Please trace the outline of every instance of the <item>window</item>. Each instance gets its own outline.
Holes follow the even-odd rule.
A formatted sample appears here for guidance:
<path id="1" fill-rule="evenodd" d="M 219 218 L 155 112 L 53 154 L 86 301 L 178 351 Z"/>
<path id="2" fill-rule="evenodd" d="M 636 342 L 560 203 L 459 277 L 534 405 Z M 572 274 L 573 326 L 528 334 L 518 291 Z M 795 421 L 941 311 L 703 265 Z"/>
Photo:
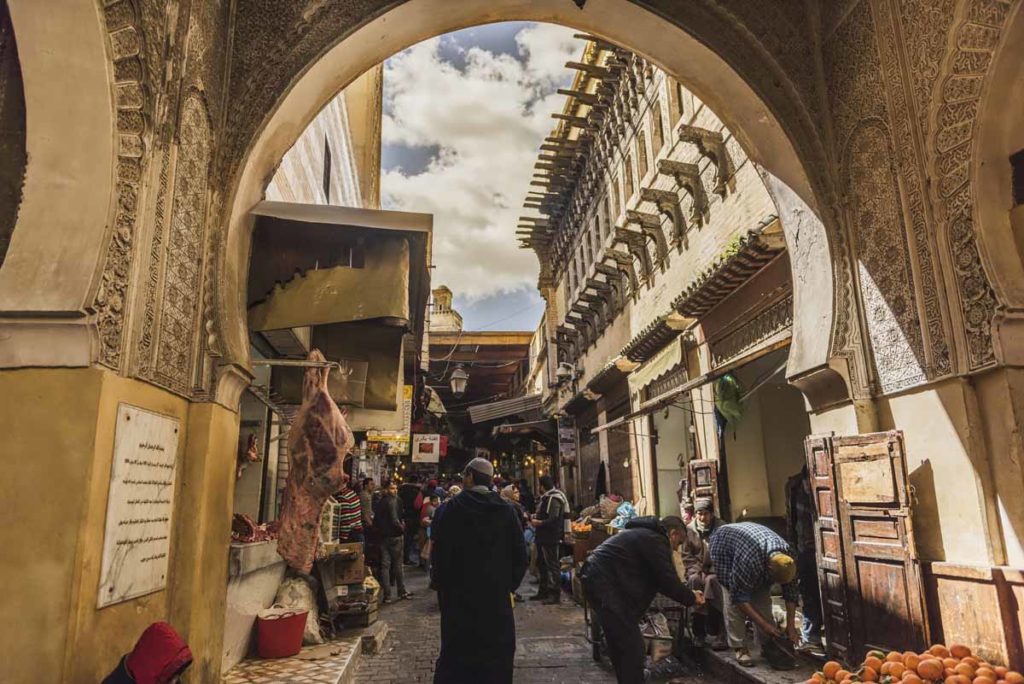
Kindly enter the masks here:
<path id="1" fill-rule="evenodd" d="M 1015 207 L 1024 204 L 1024 148 L 1010 156 L 1009 160 L 1011 165 L 1012 191 L 1013 203 Z"/>
<path id="2" fill-rule="evenodd" d="M 652 116 L 652 149 L 654 156 L 657 156 L 664 144 L 664 128 L 660 100 L 654 102 L 651 110 Z"/>
<path id="3" fill-rule="evenodd" d="M 621 202 L 619 184 L 617 177 L 612 177 L 611 182 L 609 183 L 611 190 L 612 210 L 609 216 L 609 224 L 614 225 L 617 220 L 620 210 Z"/>
<path id="4" fill-rule="evenodd" d="M 610 197 L 607 194 L 604 199 L 603 208 L 603 216 L 599 213 L 599 221 L 601 228 L 601 239 L 602 243 L 606 239 L 610 232 L 610 226 L 612 213 Z"/>
<path id="5" fill-rule="evenodd" d="M 595 214 L 591 230 L 592 240 L 592 248 L 593 260 L 597 260 L 600 252 L 603 234 L 602 234 L 600 210 Z"/>
<path id="6" fill-rule="evenodd" d="M 330 204 L 331 199 L 330 195 L 331 183 L 332 157 L 330 145 L 326 135 L 324 137 L 324 151 L 323 184 L 323 188 L 325 203 Z"/>
<path id="7" fill-rule="evenodd" d="M 624 158 L 623 162 L 624 178 L 624 194 L 623 196 L 626 201 L 631 197 L 635 190 L 634 185 L 634 176 L 631 155 L 627 154 Z"/>
<path id="8" fill-rule="evenodd" d="M 639 179 L 646 177 L 648 170 L 648 156 L 646 144 L 645 133 L 641 131 L 637 134 L 636 142 L 637 146 L 638 172 Z"/>
<path id="9" fill-rule="evenodd" d="M 669 89 L 669 106 L 670 126 L 674 126 L 682 116 L 683 112 L 683 102 L 681 85 L 673 79 L 668 79 Z"/>

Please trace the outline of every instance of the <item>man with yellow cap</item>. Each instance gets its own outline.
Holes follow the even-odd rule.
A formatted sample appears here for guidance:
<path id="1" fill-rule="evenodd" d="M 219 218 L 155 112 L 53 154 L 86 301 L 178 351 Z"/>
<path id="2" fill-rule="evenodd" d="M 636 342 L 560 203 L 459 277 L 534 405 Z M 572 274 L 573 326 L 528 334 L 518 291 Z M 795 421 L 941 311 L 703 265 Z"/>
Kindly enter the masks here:
<path id="1" fill-rule="evenodd" d="M 786 636 L 794 645 L 800 641 L 795 623 L 795 612 L 799 597 L 794 556 L 788 544 L 783 538 L 767 527 L 754 523 L 745 522 L 720 526 L 709 538 L 709 552 L 719 582 L 726 591 L 726 628 L 729 644 L 734 649 L 738 664 L 749 666 L 753 664 L 744 622 L 749 618 L 755 627 L 762 652 L 772 666 L 782 670 L 792 666 L 792 658 L 771 641 L 784 635 L 773 619 L 770 590 L 773 584 L 780 583 L 786 606 Z"/>

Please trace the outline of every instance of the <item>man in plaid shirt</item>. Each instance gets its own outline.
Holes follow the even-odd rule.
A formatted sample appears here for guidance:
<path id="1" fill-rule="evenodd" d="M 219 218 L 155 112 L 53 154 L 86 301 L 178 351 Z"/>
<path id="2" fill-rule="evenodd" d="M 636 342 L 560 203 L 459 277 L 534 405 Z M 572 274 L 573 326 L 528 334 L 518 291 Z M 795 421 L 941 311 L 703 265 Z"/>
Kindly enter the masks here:
<path id="1" fill-rule="evenodd" d="M 748 617 L 757 629 L 763 653 L 770 644 L 770 637 L 781 637 L 782 633 L 775 623 L 772 614 L 771 588 L 774 583 L 780 583 L 786 604 L 786 636 L 794 643 L 800 641 L 795 626 L 795 610 L 799 596 L 793 553 L 785 540 L 767 527 L 752 522 L 724 525 L 714 532 L 709 541 L 709 551 L 718 580 L 726 590 L 726 627 L 729 643 L 736 653 L 737 662 L 745 666 L 753 665 L 744 622 Z"/>

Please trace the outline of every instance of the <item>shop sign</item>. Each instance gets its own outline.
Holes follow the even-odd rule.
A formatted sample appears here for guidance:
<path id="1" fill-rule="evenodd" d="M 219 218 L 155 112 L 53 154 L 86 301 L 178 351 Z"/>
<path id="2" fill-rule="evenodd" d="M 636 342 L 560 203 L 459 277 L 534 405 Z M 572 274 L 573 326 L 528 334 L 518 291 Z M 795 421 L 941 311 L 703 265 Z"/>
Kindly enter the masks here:
<path id="1" fill-rule="evenodd" d="M 368 448 L 372 453 L 396 456 L 406 455 L 410 454 L 410 440 L 412 409 L 413 385 L 403 385 L 403 431 L 393 431 L 371 430 L 367 431 Z"/>
<path id="2" fill-rule="evenodd" d="M 100 608 L 166 588 L 172 516 L 174 502 L 179 421 L 175 418 L 158 414 L 121 403 L 118 408 L 106 517 L 106 521 L 97 604 Z"/>
<path id="3" fill-rule="evenodd" d="M 412 462 L 417 463 L 439 463 L 441 452 L 441 436 L 438 434 L 416 434 L 412 436 Z"/>
<path id="4" fill-rule="evenodd" d="M 576 463 L 576 433 L 575 426 L 570 422 L 564 419 L 559 419 L 558 424 L 558 432 L 559 456 L 562 463 Z"/>

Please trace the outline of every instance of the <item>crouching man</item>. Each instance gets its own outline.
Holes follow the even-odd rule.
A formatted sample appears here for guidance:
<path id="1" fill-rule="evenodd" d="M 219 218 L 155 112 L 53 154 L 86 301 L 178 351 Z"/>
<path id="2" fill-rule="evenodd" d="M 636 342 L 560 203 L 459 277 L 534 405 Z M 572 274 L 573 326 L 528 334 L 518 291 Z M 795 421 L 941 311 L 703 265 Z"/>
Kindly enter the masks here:
<path id="1" fill-rule="evenodd" d="M 785 540 L 769 528 L 755 523 L 725 524 L 712 533 L 709 542 L 709 551 L 718 581 L 726 591 L 725 621 L 729 644 L 735 651 L 737 662 L 744 666 L 751 666 L 753 662 L 744 622 L 749 618 L 755 627 L 764 656 L 775 669 L 790 669 L 794 665 L 792 655 L 782 650 L 772 639 L 782 639 L 783 633 L 774 622 L 770 589 L 775 582 L 781 585 L 786 607 L 786 637 L 795 645 L 800 640 L 795 626 L 795 612 L 799 595 L 793 553 Z"/>
<path id="2" fill-rule="evenodd" d="M 585 597 L 605 635 L 609 652 L 619 684 L 639 684 L 644 682 L 645 647 L 638 622 L 658 592 L 686 606 L 704 603 L 702 594 L 691 591 L 680 579 L 672 560 L 672 553 L 685 540 L 686 530 L 681 518 L 671 516 L 659 520 L 655 517 L 636 518 L 627 523 L 624 529 L 604 542 L 594 550 L 582 568 L 581 577 Z"/>

